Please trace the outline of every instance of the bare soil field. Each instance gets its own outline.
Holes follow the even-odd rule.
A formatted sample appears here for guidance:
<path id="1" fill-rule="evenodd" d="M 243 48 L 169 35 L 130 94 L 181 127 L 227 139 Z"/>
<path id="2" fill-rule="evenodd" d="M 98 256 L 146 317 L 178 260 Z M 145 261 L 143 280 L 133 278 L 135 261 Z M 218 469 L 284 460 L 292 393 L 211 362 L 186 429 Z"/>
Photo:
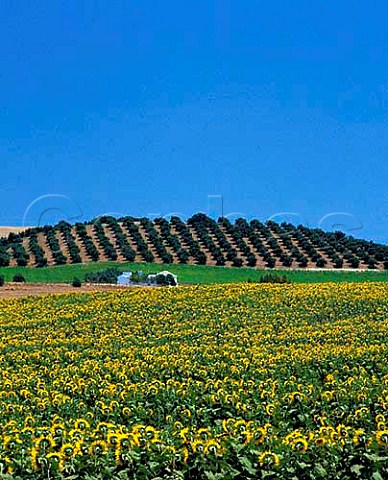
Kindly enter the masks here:
<path id="1" fill-rule="evenodd" d="M 16 298 L 33 295 L 62 294 L 72 292 L 84 292 L 117 290 L 126 290 L 138 287 L 125 287 L 116 285 L 98 284 L 83 284 L 81 287 L 77 288 L 65 283 L 21 283 L 9 282 L 0 288 L 0 299 Z"/>
<path id="2" fill-rule="evenodd" d="M 0 226 L 0 237 L 9 237 L 7 236 L 11 233 L 18 233 L 33 227 L 27 227 L 29 226 L 24 227 L 10 226 Z"/>

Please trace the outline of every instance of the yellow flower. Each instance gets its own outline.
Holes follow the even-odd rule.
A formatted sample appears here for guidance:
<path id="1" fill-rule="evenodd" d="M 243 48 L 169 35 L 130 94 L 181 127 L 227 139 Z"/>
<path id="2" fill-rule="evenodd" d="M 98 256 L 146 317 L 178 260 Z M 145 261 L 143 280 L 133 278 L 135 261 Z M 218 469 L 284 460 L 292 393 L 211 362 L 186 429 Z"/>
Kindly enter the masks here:
<path id="1" fill-rule="evenodd" d="M 334 430 L 330 432 L 330 439 L 332 443 L 334 443 L 338 441 L 339 441 L 340 437 L 340 436 L 336 430 Z"/>
<path id="2" fill-rule="evenodd" d="M 79 450 L 79 446 L 76 444 L 69 443 L 65 443 L 61 446 L 60 453 L 66 458 L 72 458 L 76 456 Z"/>
<path id="3" fill-rule="evenodd" d="M 58 471 L 62 471 L 64 467 L 65 464 L 63 456 L 60 453 L 56 452 L 51 452 L 46 455 L 46 459 L 57 468 Z"/>
<path id="4" fill-rule="evenodd" d="M 367 438 L 365 432 L 363 429 L 358 429 L 354 431 L 356 432 L 355 433 L 353 437 L 353 443 L 356 445 L 365 444 L 367 440 Z"/>
<path id="5" fill-rule="evenodd" d="M 377 425 L 377 429 L 380 430 L 385 430 L 387 427 L 385 422 L 378 422 Z"/>
<path id="6" fill-rule="evenodd" d="M 184 443 L 188 443 L 189 441 L 187 437 L 187 436 L 189 432 L 189 428 L 187 427 L 183 428 L 179 433 L 179 434 Z"/>
<path id="7" fill-rule="evenodd" d="M 293 403 L 299 401 L 297 402 L 302 402 L 307 399 L 306 395 L 304 393 L 297 391 L 293 391 L 289 396 L 291 402 Z"/>
<path id="8" fill-rule="evenodd" d="M 18 436 L 14 437 L 9 436 L 5 436 L 3 442 L 3 446 L 4 450 L 13 450 L 18 446 L 16 445 L 20 445 L 23 443 Z"/>
<path id="9" fill-rule="evenodd" d="M 296 437 L 291 443 L 291 448 L 298 453 L 305 453 L 308 448 L 308 443 L 306 439 L 302 437 Z"/>
<path id="10" fill-rule="evenodd" d="M 82 418 L 78 419 L 74 422 L 74 429 L 79 430 L 85 430 L 90 429 L 90 425 L 88 421 Z"/>
<path id="11" fill-rule="evenodd" d="M 89 454 L 92 456 L 97 456 L 107 454 L 105 453 L 109 450 L 108 449 L 106 442 L 102 440 L 95 440 L 89 445 L 88 450 Z"/>
<path id="12" fill-rule="evenodd" d="M 314 445 L 320 446 L 324 446 L 327 442 L 325 438 L 321 436 L 320 436 L 316 438 L 314 442 L 316 444 Z"/>
<path id="13" fill-rule="evenodd" d="M 195 435 L 195 438 L 204 439 L 206 440 L 211 434 L 211 431 L 207 428 L 199 428 Z"/>
<path id="14" fill-rule="evenodd" d="M 50 430 L 53 437 L 60 437 L 64 436 L 65 432 L 65 426 L 62 424 L 58 423 L 53 425 Z"/>
<path id="15" fill-rule="evenodd" d="M 379 422 L 385 423 L 385 416 L 382 414 L 377 414 L 375 418 L 375 420 L 376 424 L 381 423 Z"/>
<path id="16" fill-rule="evenodd" d="M 112 432 L 114 433 L 108 433 L 107 437 L 107 441 L 108 445 L 113 446 L 113 447 L 117 445 L 119 440 L 119 434 Z"/>
<path id="17" fill-rule="evenodd" d="M 194 453 L 202 453 L 204 450 L 206 444 L 203 440 L 197 439 L 191 443 L 191 447 Z"/>
<path id="18" fill-rule="evenodd" d="M 233 425 L 233 423 L 236 421 L 232 418 L 228 418 L 230 419 L 224 419 L 222 422 L 222 426 L 225 433 L 230 433 Z"/>
<path id="19" fill-rule="evenodd" d="M 36 448 L 32 448 L 30 451 L 30 457 L 33 470 L 37 471 L 40 469 L 39 460 L 39 456 L 38 451 Z"/>
<path id="20" fill-rule="evenodd" d="M 338 434 L 341 438 L 345 438 L 349 436 L 348 435 L 349 428 L 342 424 L 341 424 L 337 426 L 336 430 Z"/>
<path id="21" fill-rule="evenodd" d="M 328 402 L 332 400 L 334 396 L 334 392 L 332 391 L 324 391 L 321 395 L 322 399 Z"/>
<path id="22" fill-rule="evenodd" d="M 216 455 L 221 453 L 222 451 L 222 449 L 220 443 L 213 439 L 209 439 L 211 440 L 208 440 L 205 446 L 204 451 L 205 454 L 212 454 Z"/>
<path id="23" fill-rule="evenodd" d="M 278 467 L 280 463 L 280 459 L 278 455 L 270 451 L 264 451 L 259 457 L 259 462 L 260 466 L 265 467 Z"/>
<path id="24" fill-rule="evenodd" d="M 388 445 L 388 430 L 381 430 L 376 433 L 376 438 L 377 442 L 380 446 L 387 447 Z"/>
<path id="25" fill-rule="evenodd" d="M 187 463 L 187 462 L 189 455 L 189 451 L 185 446 L 183 449 L 183 462 L 186 463 Z"/>
<path id="26" fill-rule="evenodd" d="M 50 436 L 45 436 L 43 435 L 36 439 L 34 443 L 38 451 L 43 451 L 48 450 L 54 448 L 56 444 L 54 439 Z"/>

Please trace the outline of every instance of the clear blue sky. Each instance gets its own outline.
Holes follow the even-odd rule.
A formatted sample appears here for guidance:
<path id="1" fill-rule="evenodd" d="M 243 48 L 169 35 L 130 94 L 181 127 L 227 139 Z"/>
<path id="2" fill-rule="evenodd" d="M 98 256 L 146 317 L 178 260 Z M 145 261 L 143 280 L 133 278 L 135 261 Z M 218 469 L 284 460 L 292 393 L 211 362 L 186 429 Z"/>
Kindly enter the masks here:
<path id="1" fill-rule="evenodd" d="M 300 217 L 275 217 L 317 226 L 324 215 L 345 211 L 348 215 L 328 217 L 322 224 L 327 229 L 334 223 L 344 223 L 343 230 L 364 226 L 352 234 L 388 243 L 387 80 L 387 2 L 379 0 L 369 3 L 360 1 L 230 0 L 143 1 L 67 0 L 2 0 L 0 38 L 0 224 L 21 224 L 29 204 L 41 196 L 56 194 L 64 197 L 45 197 L 31 206 L 25 218 L 26 224 L 43 223 L 82 215 L 83 221 L 107 212 L 135 215 L 208 212 L 208 195 L 224 195 L 225 213 L 236 212 L 263 220 L 280 212 L 294 212 Z M 211 200 L 211 210 L 217 213 L 217 200 Z"/>

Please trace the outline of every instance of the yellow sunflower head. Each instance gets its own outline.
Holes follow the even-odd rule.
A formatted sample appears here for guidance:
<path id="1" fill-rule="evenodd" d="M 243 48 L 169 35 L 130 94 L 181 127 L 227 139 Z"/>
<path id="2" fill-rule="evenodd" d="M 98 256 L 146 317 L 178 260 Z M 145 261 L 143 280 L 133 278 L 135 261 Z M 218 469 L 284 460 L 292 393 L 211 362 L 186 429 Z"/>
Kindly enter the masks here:
<path id="1" fill-rule="evenodd" d="M 280 459 L 278 455 L 270 451 L 266 451 L 259 455 L 259 463 L 261 467 L 265 467 L 269 468 L 274 467 L 278 467 L 280 463 Z"/>
<path id="2" fill-rule="evenodd" d="M 306 439 L 302 437 L 297 437 L 292 440 L 291 445 L 292 450 L 295 451 L 300 454 L 305 453 L 308 448 L 308 443 Z"/>

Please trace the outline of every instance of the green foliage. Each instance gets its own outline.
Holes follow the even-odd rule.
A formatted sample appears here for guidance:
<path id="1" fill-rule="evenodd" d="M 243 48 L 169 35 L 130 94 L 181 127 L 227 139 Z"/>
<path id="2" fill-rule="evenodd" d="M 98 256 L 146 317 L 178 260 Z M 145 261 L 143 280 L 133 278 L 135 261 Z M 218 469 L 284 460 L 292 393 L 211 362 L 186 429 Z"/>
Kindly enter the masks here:
<path id="1" fill-rule="evenodd" d="M 75 277 L 72 282 L 72 286 L 78 288 L 82 286 L 82 283 L 80 279 L 76 277 Z"/>
<path id="2" fill-rule="evenodd" d="M 23 275 L 19 274 L 15 274 L 13 278 L 13 282 L 22 283 L 26 282 L 25 277 Z"/>
<path id="3" fill-rule="evenodd" d="M 176 286 L 176 283 L 174 277 L 170 274 L 166 274 L 168 275 L 157 275 L 155 279 L 157 285 L 162 286 Z"/>
<path id="4" fill-rule="evenodd" d="M 95 283 L 116 284 L 117 282 L 117 277 L 123 273 L 123 271 L 118 269 L 119 268 L 111 267 L 106 269 L 95 272 L 87 273 L 85 276 L 85 282 L 91 283 Z"/>
<path id="5" fill-rule="evenodd" d="M 284 275 L 279 275 L 272 273 L 268 273 L 261 276 L 259 282 L 262 283 L 279 283 L 283 284 L 286 283 L 291 283 L 291 279 Z"/>

